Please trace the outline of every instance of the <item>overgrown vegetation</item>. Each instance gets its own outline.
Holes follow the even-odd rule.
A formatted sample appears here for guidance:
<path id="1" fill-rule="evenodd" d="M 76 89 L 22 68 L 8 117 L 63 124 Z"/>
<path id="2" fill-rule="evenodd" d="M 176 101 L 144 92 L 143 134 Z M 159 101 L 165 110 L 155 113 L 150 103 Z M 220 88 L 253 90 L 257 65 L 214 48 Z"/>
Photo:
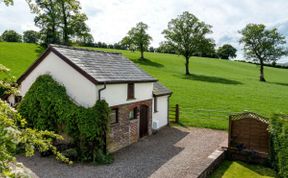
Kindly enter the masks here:
<path id="1" fill-rule="evenodd" d="M 69 146 L 69 150 L 65 150 L 65 153 L 72 157 L 77 157 L 76 160 L 81 161 L 92 161 L 96 163 L 108 163 L 112 161 L 110 155 L 106 153 L 106 133 L 108 130 L 110 109 L 108 105 L 104 100 L 98 101 L 92 108 L 85 108 L 75 104 L 66 93 L 66 89 L 55 81 L 48 75 L 43 75 L 38 78 L 28 91 L 18 107 L 19 112 L 25 117 L 28 118 L 28 125 L 36 129 L 54 131 L 60 134 L 67 134 L 71 139 Z"/>
<path id="2" fill-rule="evenodd" d="M 41 152 L 48 151 L 48 150 L 55 154 L 57 159 L 61 160 L 67 163 L 72 163 L 57 150 L 52 144 L 52 141 L 62 139 L 60 135 L 55 134 L 54 132 L 44 131 L 39 131 L 29 128 L 26 121 L 15 109 L 11 108 L 8 104 L 1 100 L 0 101 L 0 165 L 0 177 L 30 177 L 28 172 L 26 172 L 22 164 L 18 163 L 14 155 L 16 151 L 20 152 L 24 151 L 26 156 L 30 156 L 34 155 L 35 150 L 39 150 Z M 0 87 L 5 89 L 6 94 L 13 94 L 17 95 L 17 91 L 10 79 L 8 77 L 0 80 Z M 8 76 L 11 76 L 8 74 L 9 70 L 7 68 L 1 65 L 0 68 L 0 73 L 4 73 Z"/>
<path id="3" fill-rule="evenodd" d="M 278 174 L 278 177 L 283 178 L 284 178 L 288 177 L 288 126 L 288 116 L 275 115 L 271 120 L 270 128 L 271 138 L 271 155 L 270 153 L 272 166 L 274 167 Z"/>

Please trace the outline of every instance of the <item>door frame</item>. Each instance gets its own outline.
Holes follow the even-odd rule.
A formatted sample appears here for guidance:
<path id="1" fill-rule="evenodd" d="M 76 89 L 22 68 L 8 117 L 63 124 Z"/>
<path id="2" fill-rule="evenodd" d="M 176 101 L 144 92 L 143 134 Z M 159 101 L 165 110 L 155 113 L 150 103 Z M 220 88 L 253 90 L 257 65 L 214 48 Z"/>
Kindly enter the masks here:
<path id="1" fill-rule="evenodd" d="M 149 106 L 145 105 L 141 105 L 140 107 L 140 111 L 139 128 L 139 138 L 141 138 L 148 135 L 149 133 Z"/>

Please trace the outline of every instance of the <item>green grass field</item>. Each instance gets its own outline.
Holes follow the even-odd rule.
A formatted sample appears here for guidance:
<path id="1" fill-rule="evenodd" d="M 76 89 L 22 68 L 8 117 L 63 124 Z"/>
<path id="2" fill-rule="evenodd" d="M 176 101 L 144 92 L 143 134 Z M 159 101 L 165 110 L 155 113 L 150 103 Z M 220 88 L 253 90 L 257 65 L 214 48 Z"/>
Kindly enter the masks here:
<path id="1" fill-rule="evenodd" d="M 238 162 L 224 161 L 219 167 L 211 176 L 210 178 L 272 178 L 276 177 L 275 174 L 275 173 L 272 169 L 268 168 L 258 165 L 250 165 L 242 162 Z"/>
<path id="2" fill-rule="evenodd" d="M 288 113 L 288 70 L 265 67 L 266 80 L 269 82 L 263 83 L 258 81 L 259 69 L 256 65 L 238 62 L 196 57 L 191 58 L 190 63 L 190 70 L 192 75 L 187 78 L 184 74 L 184 58 L 177 55 L 153 53 L 145 53 L 146 61 L 142 62 L 138 60 L 140 53 L 127 51 L 100 49 L 101 50 L 119 52 L 130 59 L 173 91 L 171 99 L 171 105 L 180 104 L 180 117 L 182 124 L 189 126 L 204 127 L 220 129 L 227 129 L 228 123 L 227 121 L 229 113 L 242 112 L 243 110 L 256 112 L 264 116 L 268 117 L 275 113 Z M 19 77 L 24 71 L 36 58 L 41 50 L 38 46 L 32 44 L 6 43 L 1 42 L 0 45 L 0 62 L 10 68 L 15 76 Z"/>

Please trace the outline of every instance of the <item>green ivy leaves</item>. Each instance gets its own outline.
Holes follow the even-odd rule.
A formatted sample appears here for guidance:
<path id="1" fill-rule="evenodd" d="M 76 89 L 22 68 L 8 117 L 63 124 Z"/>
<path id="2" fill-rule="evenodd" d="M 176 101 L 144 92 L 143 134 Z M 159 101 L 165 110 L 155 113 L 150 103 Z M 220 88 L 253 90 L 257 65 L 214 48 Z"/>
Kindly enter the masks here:
<path id="1" fill-rule="evenodd" d="M 108 105 L 104 100 L 95 102 L 97 103 L 91 108 L 86 108 L 76 105 L 67 94 L 65 87 L 54 81 L 52 77 L 48 75 L 43 75 L 38 78 L 31 87 L 21 102 L 18 107 L 19 112 L 27 119 L 29 126 L 36 129 L 54 131 L 57 133 L 65 133 L 72 137 L 75 145 L 77 145 L 77 149 L 80 161 L 94 161 L 99 160 L 98 157 L 102 159 L 106 148 L 105 141 L 106 143 L 106 133 L 108 130 L 110 109 Z"/>

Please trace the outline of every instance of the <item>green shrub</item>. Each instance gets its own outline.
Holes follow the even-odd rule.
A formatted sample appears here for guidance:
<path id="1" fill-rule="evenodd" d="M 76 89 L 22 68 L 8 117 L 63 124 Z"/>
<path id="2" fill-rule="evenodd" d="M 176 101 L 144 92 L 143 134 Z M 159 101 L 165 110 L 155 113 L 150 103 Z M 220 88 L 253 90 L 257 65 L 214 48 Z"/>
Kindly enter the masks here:
<path id="1" fill-rule="evenodd" d="M 282 178 L 287 178 L 288 176 L 288 118 L 287 116 L 275 115 L 271 120 L 270 128 L 271 154 L 270 153 L 271 161 L 272 165 L 277 172 L 279 177 Z"/>
<path id="2" fill-rule="evenodd" d="M 104 100 L 98 101 L 96 103 L 93 107 L 89 108 L 81 107 L 74 103 L 66 93 L 65 87 L 59 84 L 48 75 L 43 75 L 38 78 L 26 94 L 18 107 L 19 112 L 27 119 L 30 126 L 37 129 L 54 131 L 58 133 L 64 132 L 73 138 L 73 144 L 77 145 L 77 149 L 79 161 L 90 161 L 97 162 L 99 156 L 102 160 L 103 155 L 109 157 L 106 153 L 106 146 L 105 144 L 106 132 L 108 132 L 109 118 L 110 109 L 108 105 Z"/>
<path id="3" fill-rule="evenodd" d="M 71 148 L 64 150 L 62 153 L 65 157 L 69 158 L 69 159 L 74 161 L 78 159 L 78 152 L 76 148 Z"/>

